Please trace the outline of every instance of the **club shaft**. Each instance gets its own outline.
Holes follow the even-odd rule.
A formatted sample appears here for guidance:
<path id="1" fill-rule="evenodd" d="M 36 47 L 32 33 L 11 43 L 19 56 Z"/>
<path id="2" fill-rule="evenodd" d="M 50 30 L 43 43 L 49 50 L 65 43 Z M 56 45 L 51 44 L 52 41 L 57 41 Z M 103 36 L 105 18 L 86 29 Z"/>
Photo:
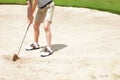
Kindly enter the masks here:
<path id="1" fill-rule="evenodd" d="M 30 26 L 30 23 L 27 28 L 22 41 L 17 54 L 21 53 L 20 52 L 24 41 L 27 33 Z"/>

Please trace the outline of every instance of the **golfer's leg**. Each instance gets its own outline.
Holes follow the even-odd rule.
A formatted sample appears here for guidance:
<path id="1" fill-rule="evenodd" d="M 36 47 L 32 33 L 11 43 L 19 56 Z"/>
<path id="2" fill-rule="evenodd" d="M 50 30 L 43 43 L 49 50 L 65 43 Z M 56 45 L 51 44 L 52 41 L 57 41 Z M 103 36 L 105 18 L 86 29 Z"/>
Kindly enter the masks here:
<path id="1" fill-rule="evenodd" d="M 46 33 L 47 47 L 50 47 L 51 49 L 51 40 L 52 36 L 50 26 L 52 22 L 52 19 L 54 11 L 54 2 L 52 2 L 52 3 L 48 5 L 48 9 L 47 10 L 45 19 L 44 24 L 44 28 Z"/>
<path id="2" fill-rule="evenodd" d="M 37 43 L 38 43 L 39 36 L 40 34 L 40 30 L 39 29 L 40 23 L 35 23 L 33 29 L 34 27 L 34 42 Z"/>
<path id="3" fill-rule="evenodd" d="M 34 42 L 37 43 L 38 43 L 39 39 L 38 41 L 40 33 L 40 32 L 39 28 L 41 23 L 43 22 L 45 14 L 43 14 L 43 10 L 42 9 L 38 9 L 37 13 L 36 14 L 34 27 Z"/>
<path id="4" fill-rule="evenodd" d="M 50 21 L 45 21 L 44 24 L 44 28 L 46 35 L 47 47 L 51 47 L 51 38 L 52 36 L 50 27 L 51 23 Z"/>

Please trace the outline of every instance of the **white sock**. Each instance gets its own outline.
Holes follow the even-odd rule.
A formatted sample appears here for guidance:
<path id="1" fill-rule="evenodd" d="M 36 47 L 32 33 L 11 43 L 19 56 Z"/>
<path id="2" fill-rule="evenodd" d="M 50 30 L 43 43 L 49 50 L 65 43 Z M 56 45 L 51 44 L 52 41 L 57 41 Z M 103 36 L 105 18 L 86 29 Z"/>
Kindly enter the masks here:
<path id="1" fill-rule="evenodd" d="M 52 50 L 50 49 L 52 48 L 47 46 L 47 49 L 50 50 Z"/>
<path id="2" fill-rule="evenodd" d="M 34 42 L 33 43 L 34 45 L 38 45 L 38 43 Z"/>

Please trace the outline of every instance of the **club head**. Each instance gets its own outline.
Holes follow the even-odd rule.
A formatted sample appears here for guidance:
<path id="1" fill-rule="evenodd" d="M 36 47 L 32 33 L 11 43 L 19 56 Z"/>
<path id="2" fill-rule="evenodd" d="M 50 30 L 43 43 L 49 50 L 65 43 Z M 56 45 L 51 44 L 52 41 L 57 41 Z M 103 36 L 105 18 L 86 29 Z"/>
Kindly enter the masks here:
<path id="1" fill-rule="evenodd" d="M 20 59 L 17 54 L 14 54 L 12 60 L 13 61 L 17 61 L 15 60 Z"/>

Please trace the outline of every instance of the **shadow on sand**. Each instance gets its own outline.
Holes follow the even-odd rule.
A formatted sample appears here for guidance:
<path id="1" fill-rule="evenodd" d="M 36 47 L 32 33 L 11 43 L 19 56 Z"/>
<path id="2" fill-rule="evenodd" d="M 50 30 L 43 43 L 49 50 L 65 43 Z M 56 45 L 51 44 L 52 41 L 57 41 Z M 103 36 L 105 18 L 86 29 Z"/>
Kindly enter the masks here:
<path id="1" fill-rule="evenodd" d="M 68 46 L 64 44 L 54 44 L 51 46 L 54 51 L 55 52 L 56 52 Z M 43 46 L 40 48 L 45 48 L 47 46 Z M 43 51 L 43 50 L 42 49 L 42 51 Z"/>
<path id="2" fill-rule="evenodd" d="M 55 52 L 56 52 L 68 46 L 64 44 L 53 44 L 52 47 L 54 51 Z"/>

